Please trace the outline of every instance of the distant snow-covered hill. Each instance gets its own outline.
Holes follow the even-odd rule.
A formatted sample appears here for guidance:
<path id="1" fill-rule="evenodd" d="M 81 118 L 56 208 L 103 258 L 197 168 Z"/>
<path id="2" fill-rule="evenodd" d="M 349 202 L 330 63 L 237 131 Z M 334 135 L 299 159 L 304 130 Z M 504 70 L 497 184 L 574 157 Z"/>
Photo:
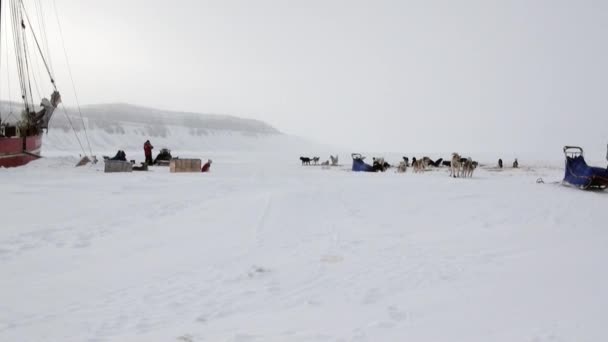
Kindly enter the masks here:
<path id="1" fill-rule="evenodd" d="M 301 151 L 319 150 L 317 145 L 303 139 L 286 135 L 265 122 L 226 115 L 203 114 L 162 110 L 125 104 L 101 104 L 82 107 L 82 120 L 76 108 L 68 108 L 67 117 L 62 108 L 58 108 L 53 117 L 48 134 L 44 138 L 43 152 L 68 152 L 81 150 L 77 135 L 84 148 L 88 152 L 87 135 L 94 153 L 109 153 L 118 150 L 141 150 L 144 141 L 150 139 L 157 151 L 163 147 L 183 151 L 207 151 L 216 150 L 231 151 L 235 150 L 266 151 Z M 20 104 L 1 102 L 0 107 L 3 120 L 14 121 L 20 117 Z"/>

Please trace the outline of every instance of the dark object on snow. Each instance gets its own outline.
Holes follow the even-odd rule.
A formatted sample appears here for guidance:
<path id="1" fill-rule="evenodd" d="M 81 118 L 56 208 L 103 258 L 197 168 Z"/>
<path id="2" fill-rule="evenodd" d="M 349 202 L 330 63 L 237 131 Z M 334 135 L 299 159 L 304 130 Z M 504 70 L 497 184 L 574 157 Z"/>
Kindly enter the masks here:
<path id="1" fill-rule="evenodd" d="M 126 153 L 124 151 L 120 150 L 119 150 L 115 156 L 109 159 L 109 160 L 118 161 L 127 161 L 126 157 Z"/>
<path id="2" fill-rule="evenodd" d="M 404 156 L 403 155 L 403 159 L 405 163 L 406 167 L 409 167 L 410 166 L 409 159 L 408 157 Z"/>
<path id="3" fill-rule="evenodd" d="M 144 147 L 145 159 L 146 164 L 151 165 L 153 164 L 152 155 L 152 151 L 153 147 L 148 139 L 144 144 L 143 149 Z"/>
<path id="4" fill-rule="evenodd" d="M 310 163 L 312 159 L 308 157 L 300 157 L 300 159 L 302 163 L 302 165 L 310 165 Z"/>
<path id="5" fill-rule="evenodd" d="M 372 167 L 375 172 L 383 172 L 392 166 L 389 163 L 384 161 L 384 158 L 373 158 L 373 160 Z"/>
<path id="6" fill-rule="evenodd" d="M 565 174 L 563 182 L 580 188 L 584 190 L 591 189 L 606 189 L 608 186 L 608 169 L 588 166 L 583 156 L 583 150 L 581 147 L 573 146 L 565 146 L 563 150 L 566 158 L 565 169 Z"/>
<path id="7" fill-rule="evenodd" d="M 359 172 L 375 172 L 374 168 L 370 165 L 365 163 L 364 161 L 365 157 L 358 153 L 352 153 L 351 156 L 353 160 L 352 171 Z"/>
<path id="8" fill-rule="evenodd" d="M 443 160 L 442 165 L 447 167 L 451 167 L 451 161 L 447 160 L 445 161 L 444 162 Z"/>
<path id="9" fill-rule="evenodd" d="M 209 159 L 202 167 L 201 170 L 201 172 L 209 172 L 211 164 L 212 164 L 212 160 Z"/>
<path id="10" fill-rule="evenodd" d="M 516 158 L 513 163 L 513 168 L 518 168 L 519 165 L 518 162 L 517 158 Z"/>
<path id="11" fill-rule="evenodd" d="M 142 161 L 141 166 L 133 166 L 132 169 L 134 171 L 148 171 L 148 165 Z M 133 162 L 132 164 L 134 164 Z"/>
<path id="12" fill-rule="evenodd" d="M 498 162 L 498 166 L 499 168 L 503 168 L 503 163 L 502 159 L 499 159 Z"/>
<path id="13" fill-rule="evenodd" d="M 165 148 L 162 148 L 159 153 L 154 160 L 153 164 L 155 165 L 159 164 L 168 165 L 170 161 L 172 158 L 172 156 L 169 149 Z"/>
<path id="14" fill-rule="evenodd" d="M 432 164 L 434 167 L 438 167 L 442 165 L 441 164 L 443 160 L 444 159 L 440 158 L 434 162 L 432 162 Z"/>
<path id="15" fill-rule="evenodd" d="M 105 173 L 128 172 L 132 172 L 133 168 L 131 163 L 125 160 L 118 160 L 106 159 L 104 162 L 104 171 Z"/>

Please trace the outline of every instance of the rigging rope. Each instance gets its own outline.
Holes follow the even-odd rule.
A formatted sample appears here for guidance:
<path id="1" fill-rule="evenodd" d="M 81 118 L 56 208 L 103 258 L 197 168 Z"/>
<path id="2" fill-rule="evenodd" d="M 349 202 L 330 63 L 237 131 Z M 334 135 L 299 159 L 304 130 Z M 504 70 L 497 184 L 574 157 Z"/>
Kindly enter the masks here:
<path id="1" fill-rule="evenodd" d="M 46 59 L 45 60 L 44 54 L 34 31 L 28 14 L 24 4 L 23 4 L 22 0 L 17 0 L 21 5 L 20 9 L 22 9 L 24 13 L 32 34 L 34 38 L 35 43 L 41 58 L 43 61 L 47 72 L 54 89 L 57 90 L 57 89 L 50 66 Z M 65 105 L 61 103 L 62 108 L 65 116 L 71 128 L 82 151 L 85 156 L 86 152 L 70 117 L 67 112 Z M 25 30 L 25 24 L 21 20 L 23 30 Z M 86 135 L 86 126 L 84 126 L 84 120 L 82 120 L 85 131 L 85 137 Z M 27 51 L 25 51 L 26 57 L 26 64 L 28 60 L 27 57 Z M 92 153 L 89 142 L 89 149 Z M 29 73 L 29 67 L 28 69 L 28 75 Z M 87 137 L 87 143 L 88 141 L 88 135 Z M 64 49 L 65 52 L 65 46 Z M 70 74 L 71 77 L 71 71 Z"/>
<path id="2" fill-rule="evenodd" d="M 18 74 L 21 91 L 21 96 L 25 106 L 28 113 L 29 111 L 29 105 L 27 99 L 26 100 L 27 88 L 25 82 L 24 68 L 23 63 L 23 53 L 21 49 L 21 32 L 19 28 L 21 22 L 20 18 L 21 18 L 19 7 L 16 3 L 17 0 L 14 0 L 10 2 L 11 8 L 11 12 L 13 27 L 12 34 L 13 32 L 13 40 Z"/>
<path id="3" fill-rule="evenodd" d="M 81 149 L 84 155 L 86 156 L 86 152 L 76 131 L 74 128 L 72 121 L 68 114 L 66 109 L 63 103 L 61 103 L 61 106 L 63 110 L 65 116 L 69 123 Z"/>
<path id="4" fill-rule="evenodd" d="M 30 74 L 29 58 L 27 46 L 27 40 L 24 34 L 23 35 L 23 39 L 24 57 L 26 69 L 25 69 L 27 84 L 29 92 L 28 93 L 30 96 L 29 100 L 31 105 L 32 110 L 33 112 L 35 107 L 34 105 L 32 88 Z M 24 31 L 25 31 L 25 26 L 23 20 L 21 25 Z"/>
<path id="5" fill-rule="evenodd" d="M 2 67 L 2 32 L 3 34 L 1 16 L 2 8 L 2 4 L 0 0 L 0 81 L 2 78 L 2 73 L 1 75 Z M 2 97 L 2 82 L 0 82 L 0 100 Z M 2 122 L 2 110 L 0 107 L 0 125 Z M 7 49 L 8 51 L 8 46 Z M 8 70 L 8 65 L 7 68 Z"/>
<path id="6" fill-rule="evenodd" d="M 54 79 L 48 64 L 45 58 L 37 38 L 33 29 L 33 27 L 29 18 L 29 16 L 22 1 L 20 1 L 21 4 L 31 32 L 37 47 L 42 60 L 43 60 L 46 69 L 49 76 L 50 80 L 53 85 L 54 89 L 57 90 Z M 25 31 L 24 23 L 22 26 Z"/>
<path id="7" fill-rule="evenodd" d="M 44 48 L 45 48 L 46 56 L 49 62 L 49 67 L 52 74 L 54 74 L 51 57 L 48 40 L 46 33 L 46 27 L 41 0 L 34 1 L 38 17 L 38 24 L 42 43 Z"/>
<path id="8" fill-rule="evenodd" d="M 28 63 L 28 80 L 30 80 L 30 90 L 31 88 L 31 80 L 33 80 L 34 85 L 34 89 L 36 89 L 38 97 L 38 98 L 42 98 L 40 88 L 37 80 L 36 77 L 35 71 L 39 70 L 32 65 L 32 66 L 31 70 Z M 30 58 L 30 63 L 32 59 L 36 65 L 37 67 L 37 63 L 35 58 L 31 58 L 26 52 L 26 58 Z M 25 38 L 24 36 L 24 43 L 26 47 L 28 45 L 26 36 Z M 33 92 L 32 95 L 32 108 L 35 108 L 33 101 Z M 26 60 L 27 63 L 27 59 Z"/>
<path id="9" fill-rule="evenodd" d="M 5 20 L 3 24 L 4 26 L 4 34 L 6 42 L 6 63 L 7 65 L 6 70 L 7 78 L 6 76 L 7 82 L 8 96 L 9 112 L 9 116 L 10 118 L 13 114 L 12 109 L 12 104 L 11 100 L 12 98 L 11 94 L 10 73 L 9 54 L 8 49 L 9 51 L 8 44 L 8 27 Z"/>
<path id="10" fill-rule="evenodd" d="M 94 156 L 92 150 L 88 136 L 87 129 L 83 117 L 80 104 L 76 90 L 71 69 L 63 35 L 55 0 L 53 0 L 53 4 L 55 15 L 56 20 L 58 27 L 63 49 L 68 71 L 74 94 L 77 107 L 83 127 L 87 143 L 89 150 L 91 156 Z"/>

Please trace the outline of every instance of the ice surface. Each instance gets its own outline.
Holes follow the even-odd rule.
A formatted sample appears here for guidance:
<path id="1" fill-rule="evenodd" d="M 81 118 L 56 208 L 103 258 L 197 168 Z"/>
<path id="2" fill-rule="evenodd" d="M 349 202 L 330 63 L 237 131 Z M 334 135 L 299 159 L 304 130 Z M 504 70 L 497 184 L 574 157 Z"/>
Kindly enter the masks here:
<path id="1" fill-rule="evenodd" d="M 237 151 L 197 152 L 200 157 L 214 159 L 210 174 L 169 174 L 168 168 L 154 167 L 148 173 L 104 174 L 101 166 L 74 168 L 77 157 L 48 157 L 18 169 L 0 169 L 1 208 L 0 249 L 0 341 L 434 341 L 600 341 L 606 339 L 605 319 L 608 306 L 607 245 L 608 193 L 586 192 L 556 184 L 563 176 L 559 159 L 554 165 L 522 163 L 522 169 L 496 171 L 489 168 L 478 169 L 472 179 L 451 179 L 446 168 L 421 174 L 405 173 L 364 174 L 348 172 L 350 157 L 341 156 L 344 167 L 325 170 L 314 166 L 302 167 L 294 154 L 277 159 L 277 154 Z M 540 176 L 546 184 L 535 184 Z"/>

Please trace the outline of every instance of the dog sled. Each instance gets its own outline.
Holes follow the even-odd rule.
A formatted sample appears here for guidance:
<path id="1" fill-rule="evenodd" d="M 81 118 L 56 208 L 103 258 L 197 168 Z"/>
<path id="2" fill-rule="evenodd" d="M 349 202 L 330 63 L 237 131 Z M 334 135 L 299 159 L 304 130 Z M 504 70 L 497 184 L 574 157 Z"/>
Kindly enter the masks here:
<path id="1" fill-rule="evenodd" d="M 574 186 L 584 190 L 593 189 L 606 189 L 608 186 L 608 169 L 604 168 L 588 166 L 583 155 L 583 148 L 576 146 L 565 146 L 563 149 L 566 160 L 565 163 L 565 174 L 563 182 L 565 184 Z"/>
<path id="2" fill-rule="evenodd" d="M 352 169 L 352 171 L 357 172 L 375 172 L 373 166 L 368 164 L 364 162 L 365 157 L 358 153 L 352 153 L 351 156 L 353 160 Z"/>

